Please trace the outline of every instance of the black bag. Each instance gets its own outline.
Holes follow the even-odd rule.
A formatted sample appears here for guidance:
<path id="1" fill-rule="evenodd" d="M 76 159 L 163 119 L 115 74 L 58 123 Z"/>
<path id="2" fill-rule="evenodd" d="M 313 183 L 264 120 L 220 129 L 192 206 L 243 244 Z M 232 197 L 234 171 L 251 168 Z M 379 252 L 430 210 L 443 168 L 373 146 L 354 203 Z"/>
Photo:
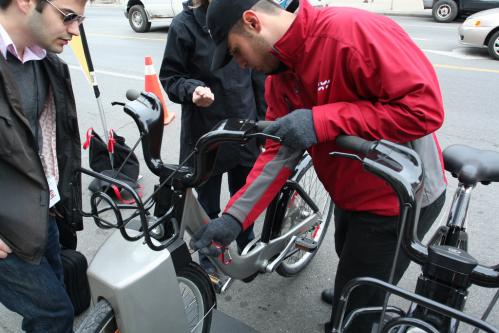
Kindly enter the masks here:
<path id="1" fill-rule="evenodd" d="M 61 258 L 64 274 L 64 280 L 65 288 L 74 308 L 74 314 L 78 315 L 87 309 L 90 304 L 90 291 L 86 273 L 88 266 L 85 256 L 79 252 L 71 249 L 61 249 Z"/>
<path id="2" fill-rule="evenodd" d="M 91 127 L 87 132 L 87 137 L 83 147 L 85 149 L 89 148 L 89 164 L 91 169 L 98 172 L 115 179 L 126 183 L 140 194 L 142 188 L 137 182 L 139 175 L 139 162 L 135 154 L 131 152 L 131 148 L 125 144 L 125 139 L 111 131 L 110 135 L 113 142 L 113 169 L 111 165 L 110 156 L 108 146 L 97 133 Z M 92 192 L 108 190 L 109 194 L 114 195 L 120 202 L 129 202 L 130 200 L 126 193 L 123 193 L 122 189 L 98 179 L 94 179 L 89 185 L 89 188 Z"/>

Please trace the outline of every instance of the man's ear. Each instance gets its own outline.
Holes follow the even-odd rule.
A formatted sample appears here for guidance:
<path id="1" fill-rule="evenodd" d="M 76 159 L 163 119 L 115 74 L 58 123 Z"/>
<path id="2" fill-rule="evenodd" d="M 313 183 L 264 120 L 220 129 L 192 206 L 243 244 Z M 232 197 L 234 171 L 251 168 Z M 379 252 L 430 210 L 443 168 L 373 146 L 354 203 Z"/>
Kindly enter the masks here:
<path id="1" fill-rule="evenodd" d="M 244 27 L 250 31 L 256 32 L 258 33 L 261 31 L 262 27 L 261 21 L 256 12 L 251 10 L 248 10 L 243 13 L 242 18 L 244 25 Z"/>

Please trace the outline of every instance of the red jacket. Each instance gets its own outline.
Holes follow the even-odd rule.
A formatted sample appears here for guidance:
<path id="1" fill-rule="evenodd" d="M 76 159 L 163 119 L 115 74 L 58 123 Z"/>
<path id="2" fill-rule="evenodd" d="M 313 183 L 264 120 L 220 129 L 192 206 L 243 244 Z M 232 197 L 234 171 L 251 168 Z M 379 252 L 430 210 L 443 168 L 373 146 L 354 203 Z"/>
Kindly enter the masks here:
<path id="1" fill-rule="evenodd" d="M 356 135 L 370 140 L 383 139 L 410 145 L 421 155 L 426 172 L 424 205 L 433 202 L 444 190 L 446 185 L 440 148 L 434 133 L 442 124 L 444 117 L 442 98 L 437 78 L 431 63 L 411 39 L 397 24 L 387 17 L 352 8 L 334 7 L 323 9 L 313 8 L 307 1 L 302 1 L 297 17 L 287 32 L 274 46 L 271 52 L 290 68 L 286 72 L 270 76 L 266 83 L 267 119 L 273 120 L 299 108 L 311 108 L 318 143 L 309 149 L 318 176 L 337 205 L 344 210 L 366 211 L 385 216 L 399 215 L 399 205 L 396 195 L 385 182 L 363 170 L 359 161 L 341 158 L 330 158 L 328 152 L 341 150 L 335 146 L 334 139 L 340 134 Z M 266 151 L 260 156 L 248 178 L 247 184 L 229 202 L 226 212 L 239 219 L 245 228 L 265 209 L 290 174 L 300 155 L 272 142 L 268 142 Z"/>

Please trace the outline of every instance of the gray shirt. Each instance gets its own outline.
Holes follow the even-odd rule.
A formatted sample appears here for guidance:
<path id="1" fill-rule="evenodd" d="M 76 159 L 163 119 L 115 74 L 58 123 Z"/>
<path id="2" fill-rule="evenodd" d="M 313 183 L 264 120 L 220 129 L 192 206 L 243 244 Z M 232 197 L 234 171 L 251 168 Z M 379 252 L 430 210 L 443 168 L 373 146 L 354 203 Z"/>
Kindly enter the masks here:
<path id="1" fill-rule="evenodd" d="M 39 118 L 43 110 L 45 101 L 48 93 L 48 80 L 47 75 L 42 67 L 41 62 L 32 60 L 23 63 L 9 52 L 7 52 L 7 61 L 8 67 L 21 95 L 20 99 L 23 111 L 28 120 L 34 137 L 38 145 L 39 151 L 41 150 L 42 142 L 42 135 L 39 124 Z"/>

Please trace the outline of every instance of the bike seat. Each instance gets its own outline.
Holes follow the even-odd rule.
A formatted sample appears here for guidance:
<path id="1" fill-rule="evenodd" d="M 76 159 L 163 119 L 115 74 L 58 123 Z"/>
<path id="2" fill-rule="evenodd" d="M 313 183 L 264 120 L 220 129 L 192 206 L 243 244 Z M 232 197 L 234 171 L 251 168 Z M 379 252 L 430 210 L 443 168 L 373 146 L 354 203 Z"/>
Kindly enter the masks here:
<path id="1" fill-rule="evenodd" d="M 478 182 L 486 184 L 499 181 L 499 152 L 487 150 L 482 150 L 463 145 L 452 145 L 445 149 L 443 153 L 445 169 L 448 171 L 462 183 L 469 186 L 474 185 Z"/>

